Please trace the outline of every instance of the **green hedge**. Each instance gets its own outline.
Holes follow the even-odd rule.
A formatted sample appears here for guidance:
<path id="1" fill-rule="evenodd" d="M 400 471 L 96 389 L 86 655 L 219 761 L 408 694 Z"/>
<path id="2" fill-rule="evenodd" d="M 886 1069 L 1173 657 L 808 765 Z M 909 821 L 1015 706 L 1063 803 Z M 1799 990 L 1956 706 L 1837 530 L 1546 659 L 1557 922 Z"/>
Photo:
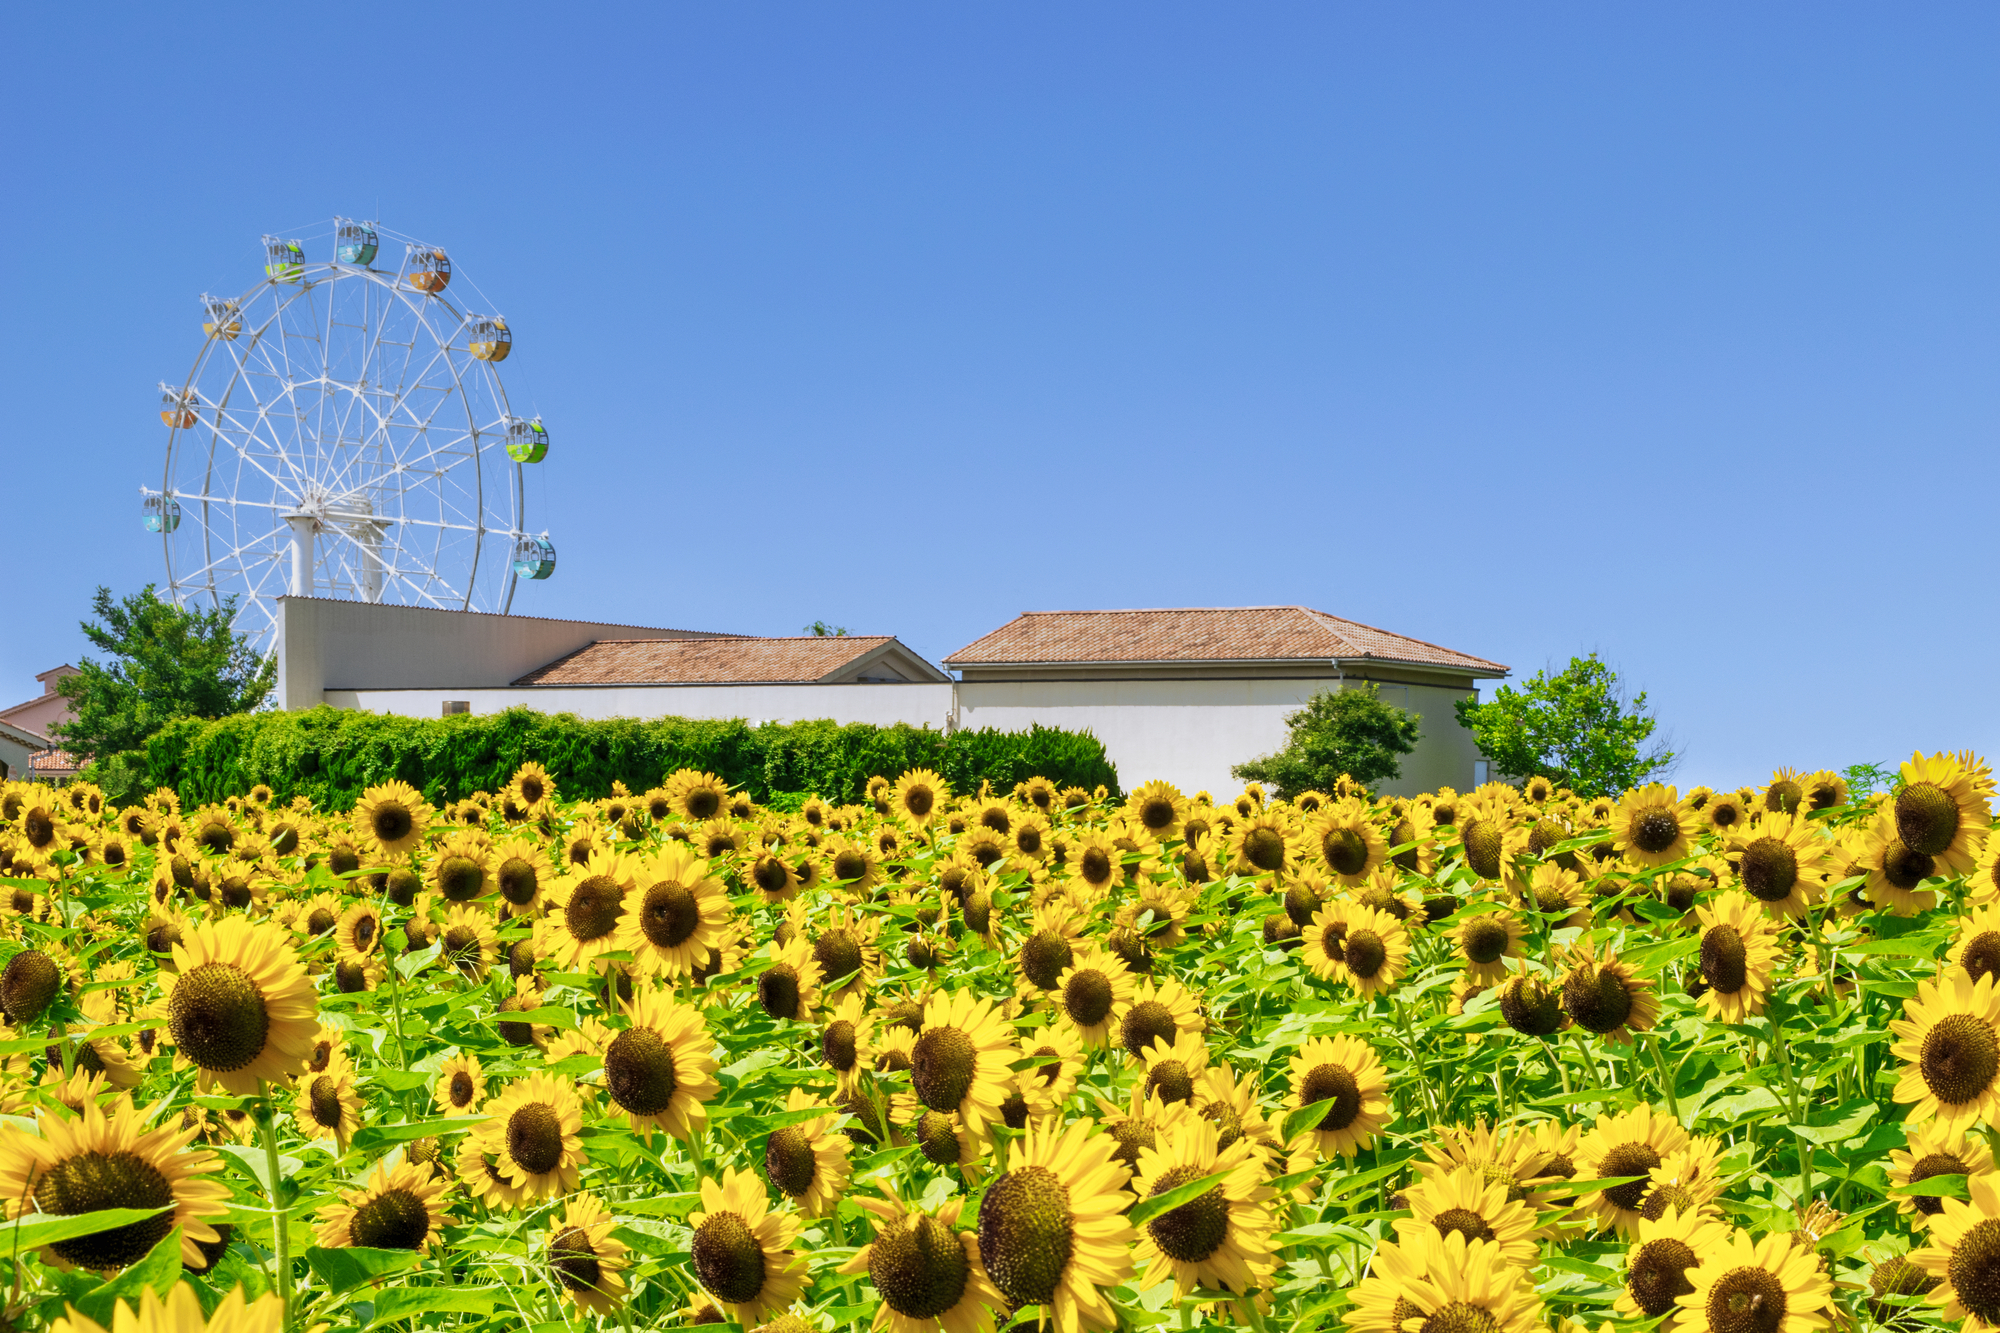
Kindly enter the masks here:
<path id="1" fill-rule="evenodd" d="M 322 707 L 306 711 L 253 713 L 212 721 L 176 720 L 148 741 L 143 789 L 171 786 L 186 804 L 214 801 L 265 782 L 281 801 L 303 793 L 323 809 L 346 809 L 366 787 L 396 778 L 409 783 L 434 802 L 459 799 L 474 790 L 497 790 L 525 760 L 537 760 L 555 777 L 562 797 L 602 797 L 621 779 L 635 792 L 652 787 L 683 766 L 713 772 L 763 802 L 810 793 L 841 803 L 861 800 L 869 778 L 927 766 L 943 774 L 957 793 L 975 792 L 982 777 L 1002 793 L 1035 774 L 1064 785 L 1117 789 L 1117 773 L 1094 735 L 1036 726 L 1025 732 L 981 730 L 944 733 L 902 724 L 886 727 L 818 721 L 749 725 L 745 720 L 588 719 L 516 708 L 492 715 L 413 718 Z"/>

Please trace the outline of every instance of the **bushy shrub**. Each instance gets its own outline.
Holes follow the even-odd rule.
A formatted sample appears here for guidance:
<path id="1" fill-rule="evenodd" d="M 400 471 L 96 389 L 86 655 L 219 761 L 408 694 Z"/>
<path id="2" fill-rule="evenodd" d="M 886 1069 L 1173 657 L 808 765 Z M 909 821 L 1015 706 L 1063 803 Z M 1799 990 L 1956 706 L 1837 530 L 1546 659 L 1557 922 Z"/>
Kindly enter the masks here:
<path id="1" fill-rule="evenodd" d="M 1000 792 L 1037 773 L 1060 784 L 1117 789 L 1117 773 L 1094 735 L 1036 726 L 1027 731 L 963 730 L 950 734 L 900 723 L 889 727 L 826 720 L 752 725 L 741 719 L 584 719 L 517 708 L 491 715 L 415 718 L 325 708 L 240 715 L 209 722 L 185 719 L 168 724 L 150 740 L 144 753 L 146 787 L 171 786 L 185 802 L 208 802 L 267 783 L 282 802 L 303 794 L 322 807 L 344 809 L 369 786 L 396 778 L 409 783 L 433 801 L 456 800 L 475 790 L 496 790 L 528 759 L 543 764 L 568 796 L 603 797 L 619 779 L 634 791 L 647 790 L 683 766 L 713 772 L 763 802 L 775 794 L 815 794 L 840 803 L 860 800 L 872 775 L 890 778 L 917 766 L 936 769 L 959 791 L 972 792 L 984 778 Z"/>

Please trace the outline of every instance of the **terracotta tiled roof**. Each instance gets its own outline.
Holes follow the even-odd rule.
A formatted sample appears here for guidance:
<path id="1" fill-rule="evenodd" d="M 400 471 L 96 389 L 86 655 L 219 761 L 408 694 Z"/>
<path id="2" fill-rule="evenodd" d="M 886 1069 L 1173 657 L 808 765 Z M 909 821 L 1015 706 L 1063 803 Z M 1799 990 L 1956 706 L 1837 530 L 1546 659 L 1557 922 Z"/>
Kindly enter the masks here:
<path id="1" fill-rule="evenodd" d="M 35 753 L 33 757 L 34 771 L 38 774 L 65 773 L 73 773 L 79 770 L 81 766 L 73 756 L 64 750 L 52 748 Z"/>
<path id="2" fill-rule="evenodd" d="M 944 659 L 947 666 L 1020 664 L 1255 661 L 1368 659 L 1434 666 L 1495 677 L 1507 673 L 1503 665 L 1303 607 L 1268 607 L 1029 612 Z"/>
<path id="3" fill-rule="evenodd" d="M 514 681 L 521 686 L 794 682 L 820 681 L 893 640 L 893 636 L 849 636 L 754 638 L 600 640 Z"/>

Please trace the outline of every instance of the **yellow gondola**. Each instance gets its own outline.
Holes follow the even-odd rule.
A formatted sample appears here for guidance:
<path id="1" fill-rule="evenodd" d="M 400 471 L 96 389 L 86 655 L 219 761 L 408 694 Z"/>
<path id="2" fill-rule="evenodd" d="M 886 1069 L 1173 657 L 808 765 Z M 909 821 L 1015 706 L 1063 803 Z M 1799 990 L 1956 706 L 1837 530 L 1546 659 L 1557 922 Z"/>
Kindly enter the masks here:
<path id="1" fill-rule="evenodd" d="M 205 334 L 211 338 L 220 338 L 226 341 L 234 341 L 241 331 L 240 308 L 237 301 L 203 294 L 201 298 L 206 314 L 203 326 Z"/>
<path id="2" fill-rule="evenodd" d="M 192 391 L 176 388 L 161 381 L 160 386 L 162 407 L 160 413 L 163 423 L 170 428 L 191 428 L 197 420 L 197 407 Z"/>
<path id="3" fill-rule="evenodd" d="M 475 317 L 469 325 L 469 348 L 475 359 L 496 363 L 505 360 L 511 351 L 512 336 L 503 317 Z"/>
<path id="4" fill-rule="evenodd" d="M 406 272 L 407 279 L 414 288 L 432 294 L 443 291 L 449 284 L 452 271 L 449 259 L 441 249 L 421 249 L 413 247 L 410 251 Z"/>

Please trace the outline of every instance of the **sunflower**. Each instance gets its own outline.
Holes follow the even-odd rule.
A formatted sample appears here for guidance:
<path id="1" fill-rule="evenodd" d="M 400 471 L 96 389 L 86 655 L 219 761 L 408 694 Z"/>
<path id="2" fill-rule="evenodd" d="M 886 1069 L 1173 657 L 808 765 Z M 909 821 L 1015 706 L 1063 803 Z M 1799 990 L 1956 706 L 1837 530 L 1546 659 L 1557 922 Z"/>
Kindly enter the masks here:
<path id="1" fill-rule="evenodd" d="M 925 828 L 937 819 L 951 800 L 950 787 L 936 772 L 920 768 L 904 772 L 895 783 L 890 796 L 891 807 L 916 828 Z"/>
<path id="2" fill-rule="evenodd" d="M 4 1011 L 5 1021 L 16 1026 L 31 1023 L 40 1018 L 61 995 L 72 992 L 79 983 L 81 971 L 63 950 L 52 946 L 48 948 L 24 948 L 13 954 L 0 971 L 0 1011 Z"/>
<path id="3" fill-rule="evenodd" d="M 1079 833 L 1071 844 L 1068 865 L 1069 879 L 1080 886 L 1091 900 L 1095 900 L 1109 894 L 1117 885 L 1122 875 L 1122 851 L 1102 831 L 1091 829 Z"/>
<path id="4" fill-rule="evenodd" d="M 1865 829 L 1852 834 L 1846 846 L 1852 857 L 1854 871 L 1867 876 L 1863 892 L 1871 903 L 1898 916 L 1908 917 L 1937 906 L 1937 892 L 1921 888 L 1925 880 L 1944 873 L 1934 857 L 1913 851 L 1900 840 L 1894 808 L 1883 807 Z"/>
<path id="5" fill-rule="evenodd" d="M 1310 971 L 1324 982 L 1337 983 L 1343 974 L 1345 963 L 1345 938 L 1347 927 L 1347 910 L 1353 904 L 1329 900 L 1301 929 L 1300 957 Z"/>
<path id="6" fill-rule="evenodd" d="M 1828 868 L 1829 846 L 1812 825 L 1789 814 L 1767 813 L 1756 823 L 1730 835 L 1728 854 L 1744 890 L 1764 904 L 1767 912 L 1802 920 L 1809 902 L 1819 895 L 1818 872 Z"/>
<path id="7" fill-rule="evenodd" d="M 832 987 L 828 994 L 836 997 L 868 989 L 881 973 L 882 955 L 877 943 L 881 924 L 880 916 L 854 913 L 839 905 L 831 909 L 826 925 L 811 940 L 811 950 L 826 985 Z"/>
<path id="8" fill-rule="evenodd" d="M 616 1222 L 593 1194 L 583 1193 L 566 1198 L 562 1220 L 550 1227 L 546 1253 L 549 1270 L 574 1307 L 603 1315 L 615 1310 L 627 1297 L 627 1285 L 620 1272 L 628 1266 L 626 1246 L 611 1235 Z"/>
<path id="9" fill-rule="evenodd" d="M 503 797 L 512 801 L 531 814 L 554 802 L 557 792 L 556 780 L 538 763 L 530 761 L 520 766 L 505 785 L 502 792 Z"/>
<path id="10" fill-rule="evenodd" d="M 625 912 L 617 928 L 616 947 L 630 951 L 640 972 L 650 976 L 687 977 L 719 942 L 731 914 L 725 884 L 711 872 L 710 863 L 697 858 L 685 845 L 671 844 L 634 862 L 635 886 L 625 902 Z"/>
<path id="11" fill-rule="evenodd" d="M 526 1189 L 531 1197 L 543 1198 L 575 1189 L 586 1158 L 581 1146 L 582 1106 L 570 1082 L 535 1072 L 514 1081 L 484 1107 L 489 1118 L 470 1132 L 485 1152 L 494 1155 L 498 1171 L 515 1185 Z"/>
<path id="12" fill-rule="evenodd" d="M 696 822 L 708 821 L 725 812 L 729 797 L 728 785 L 716 775 L 684 767 L 671 775 L 664 785 L 666 797 L 675 812 L 685 819 Z"/>
<path id="13" fill-rule="evenodd" d="M 838 1269 L 843 1274 L 867 1273 L 880 1297 L 871 1327 L 895 1333 L 985 1333 L 1007 1312 L 1002 1296 L 987 1274 L 973 1233 L 954 1231 L 964 1201 L 951 1198 L 929 1213 L 906 1206 L 887 1183 L 880 1184 L 884 1197 L 858 1197 L 856 1202 L 875 1218 L 875 1238 Z"/>
<path id="14" fill-rule="evenodd" d="M 1612 814 L 1613 846 L 1628 861 L 1641 867 L 1659 867 L 1690 855 L 1692 841 L 1701 828 L 1698 814 L 1683 804 L 1675 787 L 1655 783 L 1626 791 Z"/>
<path id="15" fill-rule="evenodd" d="M 1977 771 L 1963 759 L 1942 753 L 1926 758 L 1919 752 L 1900 767 L 1902 783 L 1889 805 L 1901 843 L 1912 853 L 1933 858 L 1939 874 L 1963 874 L 1973 870 L 1981 838 L 1992 821 L 1989 808 L 1990 780 L 1982 781 Z"/>
<path id="16" fill-rule="evenodd" d="M 378 1163 L 361 1188 L 341 1193 L 340 1201 L 321 1204 L 315 1227 L 319 1246 L 330 1248 L 357 1247 L 426 1251 L 438 1240 L 441 1228 L 451 1220 L 439 1203 L 450 1182 L 449 1178 L 425 1165 L 405 1159 L 392 1166 Z"/>
<path id="17" fill-rule="evenodd" d="M 1669 1208 L 1660 1219 L 1642 1218 L 1635 1228 L 1633 1244 L 1628 1249 L 1625 1288 L 1615 1303 L 1615 1309 L 1630 1319 L 1654 1319 L 1676 1311 L 1678 1298 L 1695 1290 L 1687 1274 L 1725 1242 L 1730 1232 L 1726 1225 L 1695 1212 Z"/>
<path id="18" fill-rule="evenodd" d="M 871 1037 L 875 1023 L 859 994 L 849 994 L 834 1005 L 821 1030 L 820 1047 L 821 1060 L 835 1074 L 838 1084 L 845 1089 L 869 1058 Z"/>
<path id="19" fill-rule="evenodd" d="M 1059 1333 L 1113 1328 L 1118 1314 L 1104 1292 L 1125 1282 L 1134 1270 L 1129 1247 L 1137 1235 L 1122 1215 L 1131 1197 L 1124 1188 L 1130 1172 L 1113 1157 L 1115 1139 L 1095 1131 L 1087 1120 L 1065 1128 L 1029 1128 L 1010 1157 L 1010 1169 L 996 1177 L 984 1192 L 978 1216 L 978 1251 L 996 1287 L 1013 1307 L 1035 1304 L 1051 1311 Z"/>
<path id="20" fill-rule="evenodd" d="M 1465 966 L 1466 975 L 1476 982 L 1488 984 L 1502 980 L 1507 974 L 1506 959 L 1522 957 L 1520 944 L 1524 931 L 1519 918 L 1506 910 L 1492 910 L 1460 919 L 1446 934 L 1456 946 Z"/>
<path id="21" fill-rule="evenodd" d="M 463 829 L 450 834 L 439 849 L 430 867 L 431 888 L 447 903 L 467 903 L 489 894 L 496 888 L 491 859 L 491 843 L 482 831 Z"/>
<path id="22" fill-rule="evenodd" d="M 1113 1031 L 1132 1002 L 1135 990 L 1135 978 L 1122 959 L 1091 942 L 1080 942 L 1072 948 L 1070 965 L 1062 970 L 1049 997 L 1053 1009 L 1084 1046 L 1094 1049 L 1110 1045 Z"/>
<path id="23" fill-rule="evenodd" d="M 366 837 L 383 855 L 398 856 L 412 851 L 421 844 L 433 817 L 432 808 L 415 789 L 399 780 L 368 788 L 354 807 L 352 816 L 357 832 Z"/>
<path id="24" fill-rule="evenodd" d="M 554 868 L 547 851 L 532 839 L 516 837 L 496 845 L 490 855 L 491 876 L 509 916 L 535 916 L 544 891 L 554 878 Z"/>
<path id="25" fill-rule="evenodd" d="M 302 1071 L 317 1029 L 315 989 L 278 926 L 232 917 L 192 927 L 173 949 L 176 980 L 153 1014 L 164 1021 L 181 1057 L 200 1069 L 203 1087 L 215 1082 L 234 1095 L 255 1095 L 261 1082 L 277 1083 Z"/>
<path id="26" fill-rule="evenodd" d="M 1530 836 L 1529 831 L 1514 826 L 1511 818 L 1488 804 L 1469 799 L 1460 805 L 1458 830 L 1465 864 L 1480 880 L 1495 882 L 1507 875 L 1517 856 L 1526 851 Z"/>
<path id="27" fill-rule="evenodd" d="M 1683 1275 L 1692 1289 L 1676 1298 L 1681 1310 L 1673 1327 L 1692 1333 L 1805 1333 L 1826 1327 L 1832 1284 L 1813 1248 L 1798 1243 L 1790 1232 L 1780 1232 L 1755 1240 L 1743 1232 L 1731 1232 Z"/>
<path id="28" fill-rule="evenodd" d="M 332 1138 L 339 1152 L 344 1154 L 349 1141 L 362 1123 L 362 1102 L 356 1089 L 354 1068 L 344 1056 L 337 1056 L 323 1072 L 305 1074 L 298 1081 L 294 1120 L 307 1139 Z"/>
<path id="29" fill-rule="evenodd" d="M 1001 1105 L 1011 1084 L 1010 1064 L 1015 1054 L 1010 1029 L 991 1003 L 968 990 L 933 996 L 925 1005 L 924 1020 L 911 1049 L 911 1084 L 920 1103 L 929 1111 L 957 1111 L 968 1124 L 982 1125 L 999 1118 Z"/>
<path id="30" fill-rule="evenodd" d="M 900 1096 L 892 1098 L 892 1116 L 909 1115 L 907 1126 L 922 1156 L 934 1166 L 971 1168 L 990 1148 L 990 1136 L 986 1126 L 968 1124 L 955 1112 L 941 1112 L 915 1109 L 914 1099 Z M 1007 1105 L 1003 1101 L 1002 1118 Z"/>
<path id="31" fill-rule="evenodd" d="M 1949 957 L 1975 980 L 2000 973 L 2000 903 L 1988 902 L 1973 907 L 1967 914 L 1957 919 Z"/>
<path id="32" fill-rule="evenodd" d="M 843 833 L 827 837 L 821 847 L 831 880 L 852 897 L 863 898 L 884 879 L 880 866 L 880 858 L 868 843 L 848 838 Z"/>
<path id="33" fill-rule="evenodd" d="M 220 1168 L 219 1158 L 204 1150 L 184 1151 L 200 1130 L 199 1124 L 145 1128 L 144 1118 L 128 1098 L 119 1097 L 108 1113 L 92 1099 L 84 1102 L 75 1116 L 44 1112 L 38 1116 L 38 1135 L 12 1125 L 0 1130 L 0 1179 L 10 1218 L 32 1213 L 69 1216 L 109 1208 L 172 1209 L 141 1221 L 48 1245 L 42 1251 L 45 1262 L 110 1274 L 139 1261 L 177 1227 L 181 1228 L 181 1254 L 185 1264 L 203 1264 L 199 1244 L 215 1244 L 219 1237 L 207 1219 L 225 1214 L 228 1189 L 209 1176 Z"/>
<path id="34" fill-rule="evenodd" d="M 1350 1156 L 1370 1144 L 1391 1117 L 1385 1071 L 1372 1049 L 1355 1037 L 1343 1035 L 1331 1038 L 1311 1037 L 1289 1060 L 1292 1091 L 1286 1105 L 1295 1111 L 1331 1099 L 1333 1103 L 1317 1124 L 1304 1131 L 1321 1157 Z"/>
<path id="35" fill-rule="evenodd" d="M 336 958 L 333 971 L 337 989 L 343 994 L 363 993 L 375 990 L 386 975 L 386 963 L 379 953 L 357 954 L 342 951 Z"/>
<path id="36" fill-rule="evenodd" d="M 757 991 L 760 1004 L 767 1016 L 777 1019 L 806 1020 L 818 1006 L 822 973 L 807 942 L 801 937 L 796 937 L 781 945 L 774 941 L 771 947 L 772 960 L 769 966 L 757 975 Z"/>
<path id="37" fill-rule="evenodd" d="M 1139 1084 L 1148 1098 L 1167 1104 L 1184 1103 L 1192 1104 L 1197 1093 L 1203 1086 L 1202 1079 L 1208 1064 L 1207 1048 L 1200 1035 L 1193 1032 L 1182 1032 L 1172 1042 L 1157 1040 L 1142 1053 L 1145 1075 Z"/>
<path id="38" fill-rule="evenodd" d="M 1532 1333 L 1541 1326 L 1541 1303 L 1532 1282 L 1523 1271 L 1508 1262 L 1497 1245 L 1483 1241 L 1468 1241 L 1463 1234 L 1419 1231 L 1400 1241 L 1379 1244 L 1368 1275 L 1352 1291 L 1353 1308 L 1346 1320 L 1359 1333 Z"/>
<path id="39" fill-rule="evenodd" d="M 1118 1020 L 1118 1041 L 1134 1063 L 1142 1061 L 1145 1050 L 1158 1040 L 1173 1042 L 1179 1033 L 1186 1031 L 1202 1032 L 1206 1026 L 1193 995 L 1177 981 L 1145 978 L 1136 983 L 1131 1003 Z"/>
<path id="40" fill-rule="evenodd" d="M 1579 874 L 1554 862 L 1534 865 L 1525 885 L 1516 880 L 1520 908 L 1525 911 L 1538 913 L 1548 918 L 1551 929 L 1587 926 L 1590 921 L 1588 891 Z"/>
<path id="41" fill-rule="evenodd" d="M 620 947 L 620 926 L 627 899 L 644 867 L 639 858 L 611 849 L 593 850 L 584 865 L 570 869 L 550 889 L 549 914 L 536 921 L 536 951 L 562 971 L 586 971 L 600 956 Z"/>
<path id="42" fill-rule="evenodd" d="M 379 947 L 384 931 L 383 922 L 379 911 L 373 903 L 363 900 L 350 905 L 340 916 L 334 928 L 335 940 L 341 954 L 364 955 L 373 953 Z"/>
<path id="43" fill-rule="evenodd" d="M 462 1053 L 448 1058 L 439 1066 L 434 1091 L 434 1102 L 439 1112 L 445 1115 L 469 1115 L 475 1113 L 487 1094 L 483 1068 L 477 1054 Z"/>
<path id="44" fill-rule="evenodd" d="M 789 1248 L 799 1231 L 796 1217 L 770 1211 L 762 1182 L 753 1174 L 726 1166 L 721 1177 L 710 1177 L 700 1182 L 701 1208 L 687 1219 L 693 1232 L 690 1248 L 698 1282 L 736 1321 L 747 1328 L 760 1323 L 766 1314 L 782 1310 L 803 1294 L 807 1270 L 803 1257 Z"/>
<path id="45" fill-rule="evenodd" d="M 852 1141 L 833 1128 L 839 1110 L 820 1107 L 811 1096 L 796 1086 L 788 1091 L 785 1107 L 787 1113 L 824 1109 L 827 1113 L 775 1128 L 765 1141 L 764 1176 L 808 1218 L 828 1216 L 845 1192 L 850 1172 L 849 1156 Z"/>
<path id="46" fill-rule="evenodd" d="M 1141 1283 L 1153 1286 L 1172 1276 L 1179 1297 L 1184 1299 L 1197 1287 L 1243 1295 L 1268 1283 L 1276 1264 L 1271 1247 L 1274 1190 L 1263 1183 L 1262 1162 L 1246 1139 L 1220 1149 L 1217 1127 L 1204 1119 L 1179 1124 L 1160 1147 L 1141 1149 L 1135 1188 L 1140 1199 L 1154 1197 L 1220 1171 L 1229 1172 L 1225 1179 L 1194 1199 L 1143 1223 L 1133 1257 L 1147 1265 Z"/>
<path id="47" fill-rule="evenodd" d="M 1907 1120 L 1913 1124 L 1935 1118 L 1941 1128 L 1956 1132 L 1982 1121 L 1992 1124 L 2000 1098 L 2000 995 L 1993 975 L 1974 980 L 1966 972 L 1952 968 L 1933 980 L 1919 980 L 1915 997 L 1905 1000 L 1905 1018 L 1890 1021 L 1893 1055 L 1905 1062 L 1893 1094 L 1894 1101 L 1914 1104 Z"/>
<path id="48" fill-rule="evenodd" d="M 1415 1233 L 1429 1230 L 1440 1236 L 1460 1234 L 1468 1241 L 1484 1241 L 1498 1246 L 1509 1263 L 1531 1267 L 1537 1258 L 1535 1211 L 1526 1202 L 1510 1197 L 1511 1174 L 1502 1180 L 1491 1180 L 1480 1169 L 1467 1165 L 1447 1171 L 1433 1171 L 1405 1189 L 1402 1194 L 1413 1217 L 1395 1222 L 1396 1234 L 1407 1244 Z"/>
<path id="49" fill-rule="evenodd" d="M 1340 802 L 1323 811 L 1305 826 L 1305 839 L 1322 865 L 1342 885 L 1355 888 L 1364 883 L 1384 862 L 1390 845 L 1368 814 L 1366 806 L 1358 802 Z"/>
<path id="50" fill-rule="evenodd" d="M 1226 842 L 1227 850 L 1233 861 L 1232 870 L 1245 875 L 1269 874 L 1281 879 L 1300 867 L 1301 850 L 1283 814 L 1247 813 L 1228 834 Z"/>
<path id="51" fill-rule="evenodd" d="M 1643 1104 L 1616 1115 L 1600 1115 L 1593 1128 L 1581 1137 L 1576 1152 L 1577 1170 L 1587 1179 L 1638 1178 L 1589 1193 L 1581 1201 L 1602 1230 L 1615 1230 L 1631 1237 L 1641 1219 L 1639 1210 L 1653 1181 L 1654 1172 L 1669 1154 L 1686 1147 L 1690 1137 L 1675 1120 Z"/>
<path id="52" fill-rule="evenodd" d="M 1017 991 L 1023 994 L 1052 991 L 1057 987 L 1064 972 L 1074 966 L 1076 943 L 1083 934 L 1083 923 L 1074 905 L 1066 898 L 1052 897 L 1036 908 L 1026 935 L 1016 955 Z"/>
<path id="53" fill-rule="evenodd" d="M 211 1314 L 205 1312 L 192 1284 L 179 1283 L 161 1297 L 149 1286 L 141 1285 L 137 1299 L 122 1296 L 110 1304 L 112 1326 L 120 1333 L 223 1333 L 258 1333 L 283 1328 L 285 1314 L 281 1297 L 273 1291 L 252 1299 L 244 1286 L 233 1288 L 220 1298 Z M 54 1319 L 49 1333 L 111 1333 L 105 1326 L 69 1307 L 67 1316 Z M 218 1241 L 208 1259 L 218 1259 L 226 1244 Z M 206 1273 L 208 1268 L 193 1268 L 193 1272 Z"/>
<path id="54" fill-rule="evenodd" d="M 1334 903 L 1313 922 L 1323 948 L 1327 929 L 1321 925 L 1321 917 L 1337 913 L 1346 925 L 1341 937 L 1342 956 L 1338 979 L 1353 988 L 1365 1000 L 1394 989 L 1406 969 L 1410 940 L 1401 922 L 1389 913 L 1353 903 Z"/>
<path id="55" fill-rule="evenodd" d="M 447 913 L 440 937 L 442 961 L 474 980 L 482 980 L 498 956 L 498 938 L 492 915 L 481 906 L 453 905 Z"/>
<path id="56" fill-rule="evenodd" d="M 1747 894 L 1732 889 L 1695 908 L 1701 929 L 1698 969 L 1705 988 L 1699 1000 L 1703 1008 L 1714 1021 L 1739 1024 L 1763 1012 L 1779 951 L 1777 936 L 1771 920 Z"/>
<path id="57" fill-rule="evenodd" d="M 1967 880 L 1967 887 L 1974 902 L 1989 903 L 2000 901 L 2000 837 L 1989 837 L 1985 841 L 1975 869 Z"/>
<path id="58" fill-rule="evenodd" d="M 1968 1200 L 1942 1199 L 1942 1210 L 1929 1221 L 1927 1246 L 1909 1253 L 1909 1261 L 1938 1282 L 1926 1299 L 1941 1308 L 1944 1319 L 1963 1322 L 1964 1333 L 1987 1333 L 2000 1326 L 2000 1177 L 1984 1173 L 1968 1179 Z"/>
<path id="59" fill-rule="evenodd" d="M 1650 1029 L 1657 1022 L 1659 1007 L 1652 982 L 1640 977 L 1614 953 L 1607 950 L 1601 958 L 1588 945 L 1572 948 L 1569 965 L 1561 981 L 1562 1008 L 1580 1028 L 1615 1042 L 1630 1042 L 1631 1033 Z"/>
<path id="60" fill-rule="evenodd" d="M 756 889 L 766 903 L 773 904 L 793 899 L 803 886 L 800 869 L 782 855 L 778 847 L 766 847 L 753 857 L 743 875 L 744 883 Z"/>
<path id="61" fill-rule="evenodd" d="M 1908 1139 L 1907 1150 L 1891 1150 L 1889 1176 L 1893 1186 L 1900 1187 L 1942 1175 L 1987 1176 L 1993 1174 L 1993 1158 L 1988 1148 L 1975 1137 L 1951 1131 L 1934 1123 L 1904 1128 Z M 1944 1200 L 1941 1196 L 1910 1194 L 1897 1196 L 1898 1209 L 1919 1229 L 1927 1228 L 1942 1211 Z"/>
<path id="62" fill-rule="evenodd" d="M 1019 1058 L 1037 1061 L 1035 1065 L 1017 1072 L 1017 1083 L 1030 1109 L 1049 1114 L 1063 1106 L 1074 1091 L 1084 1065 L 1084 1045 L 1075 1026 L 1069 1022 L 1032 1028 L 1020 1035 L 1017 1054 Z"/>
<path id="63" fill-rule="evenodd" d="M 689 842 L 701 855 L 710 860 L 718 860 L 734 856 L 745 848 L 748 839 L 744 830 L 732 819 L 726 816 L 707 821 L 697 829 Z"/>
<path id="64" fill-rule="evenodd" d="M 605 1085 L 613 1103 L 626 1114 L 633 1129 L 649 1141 L 653 1126 L 687 1141 L 707 1123 L 704 1104 L 719 1092 L 712 1040 L 699 1011 L 656 989 L 642 992 L 627 1008 L 630 1025 L 612 1037 L 604 1051 Z"/>

